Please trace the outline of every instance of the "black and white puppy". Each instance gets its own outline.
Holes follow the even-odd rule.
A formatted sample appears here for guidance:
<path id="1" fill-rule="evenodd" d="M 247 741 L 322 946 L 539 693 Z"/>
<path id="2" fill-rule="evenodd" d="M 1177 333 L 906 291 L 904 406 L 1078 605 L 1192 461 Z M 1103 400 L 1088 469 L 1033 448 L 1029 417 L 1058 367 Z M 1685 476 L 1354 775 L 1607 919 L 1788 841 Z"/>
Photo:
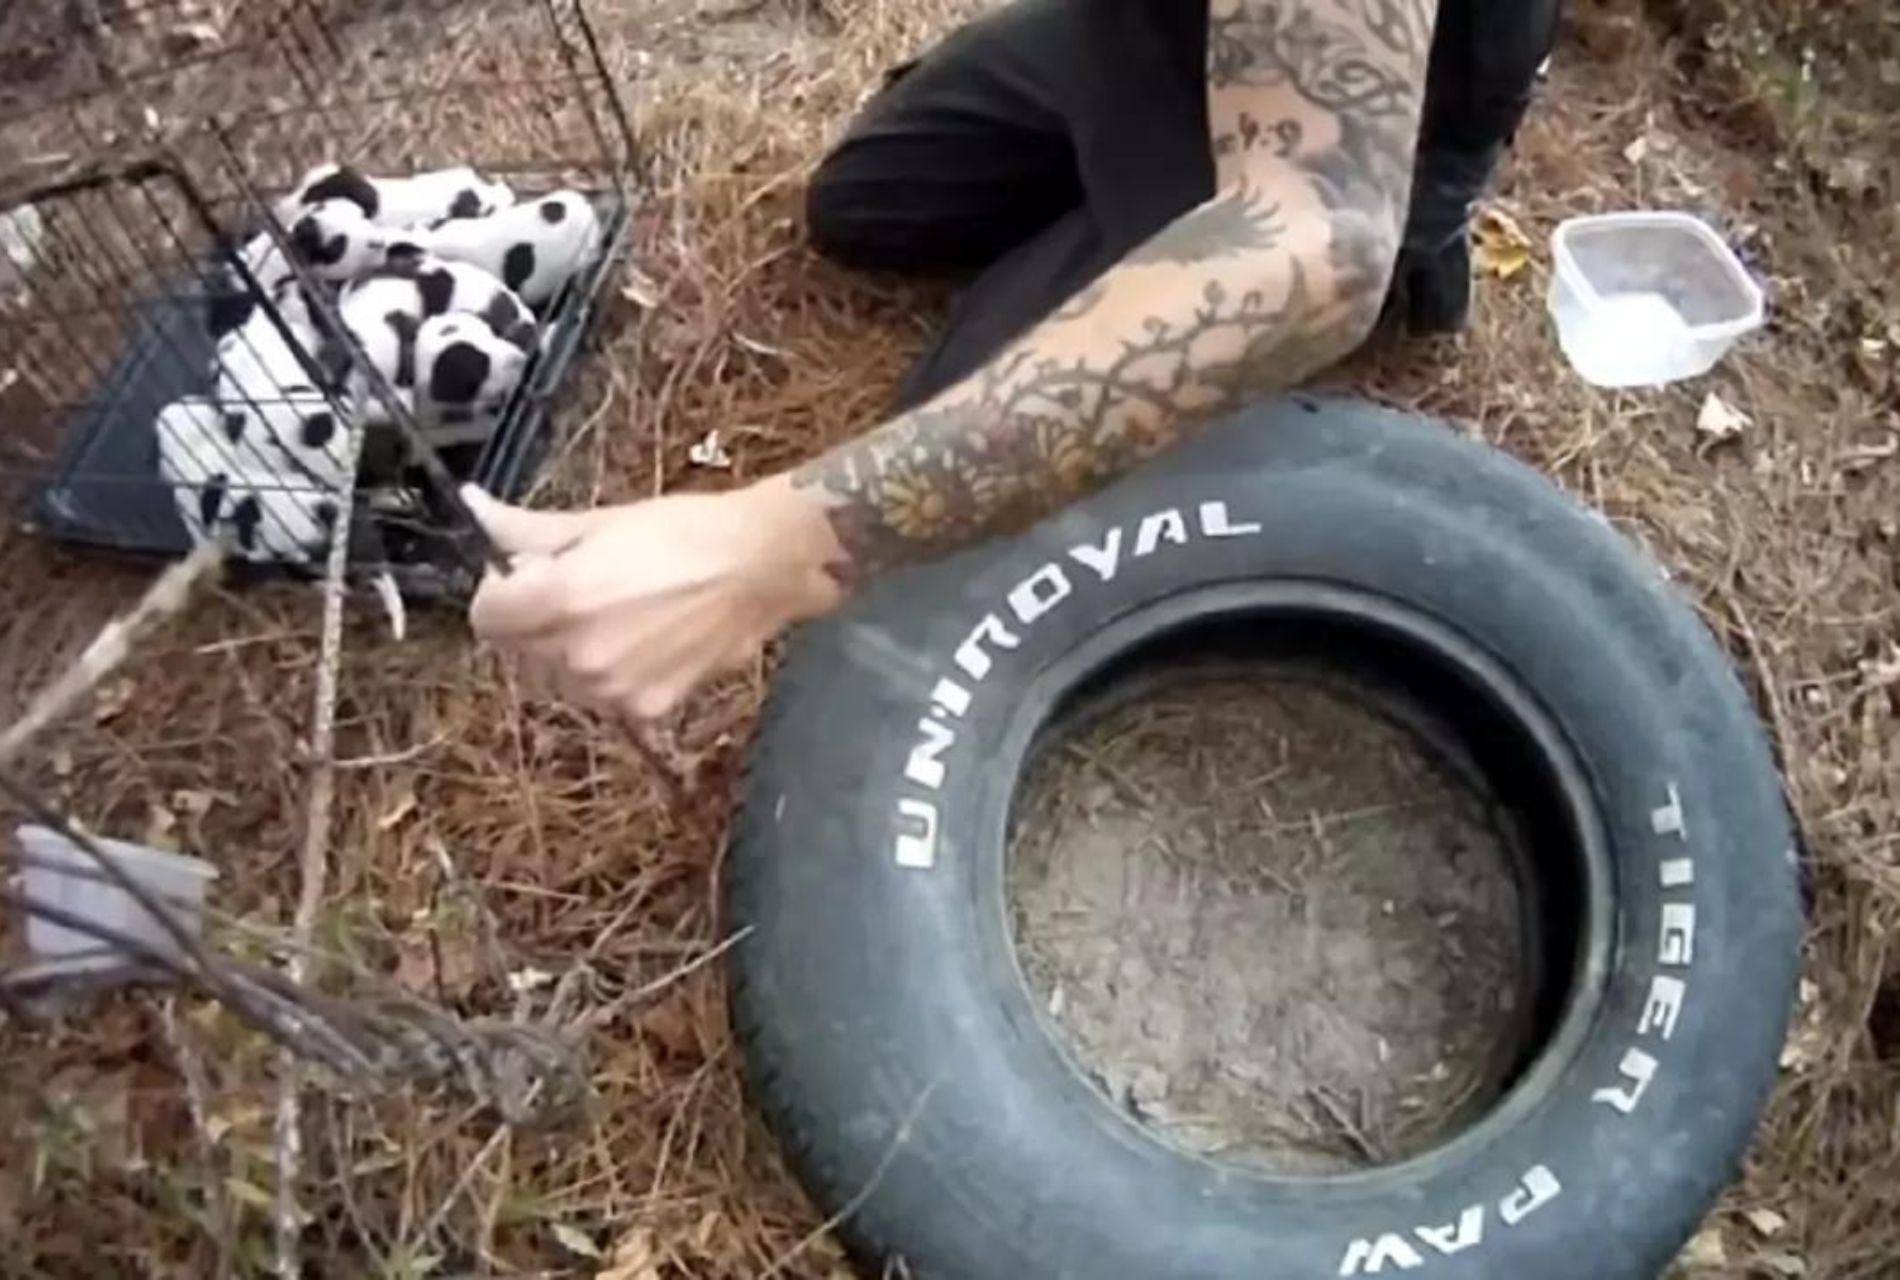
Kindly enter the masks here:
<path id="1" fill-rule="evenodd" d="M 227 534 L 234 554 L 255 562 L 313 563 L 323 557 L 336 521 L 338 486 L 326 485 L 279 454 L 268 441 L 250 437 L 265 430 L 253 415 L 192 396 L 164 407 L 155 421 L 160 475 L 172 486 L 177 513 L 195 543 Z"/>
<path id="2" fill-rule="evenodd" d="M 539 324 L 533 312 L 517 294 L 484 268 L 464 262 L 449 260 L 418 251 L 406 252 L 407 246 L 398 245 L 390 255 L 382 273 L 411 278 L 417 285 L 422 317 L 463 313 L 480 317 L 499 336 L 532 354 Z"/>
<path id="3" fill-rule="evenodd" d="M 407 237 L 416 247 L 439 257 L 469 264 L 489 272 L 531 306 L 539 308 L 558 295 L 564 286 L 589 263 L 600 247 L 600 221 L 591 200 L 579 192 L 562 191 L 477 218 L 453 220 Z M 407 252 L 400 238 L 387 251 L 393 259 Z"/>
<path id="4" fill-rule="evenodd" d="M 416 382 L 416 339 L 423 317 L 420 291 L 413 278 L 381 273 L 346 287 L 339 300 L 339 316 L 367 359 L 408 409 L 413 405 L 413 392 Z M 389 413 L 373 392 L 373 384 L 362 369 L 354 368 L 349 371 L 348 386 L 366 421 L 387 420 Z"/>
<path id="5" fill-rule="evenodd" d="M 290 251 L 288 256 L 266 231 L 248 240 L 237 256 L 263 291 L 273 296 L 296 279 L 293 259 L 319 280 L 339 282 L 357 277 L 383 264 L 391 233 L 372 224 L 353 203 L 329 201 L 306 209 L 285 225 L 285 239 Z M 228 266 L 219 271 L 208 291 L 208 324 L 214 339 L 235 330 L 250 320 L 257 304 L 241 273 Z"/>
<path id="6" fill-rule="evenodd" d="M 246 419 L 246 432 L 254 424 L 258 437 L 255 452 L 262 454 L 271 470 L 291 472 L 310 485 L 337 492 L 350 479 L 345 464 L 347 439 L 351 424 L 347 416 L 339 414 L 330 397 L 312 387 L 293 387 L 280 399 L 239 410 Z M 228 414 L 232 406 L 222 406 Z"/>
<path id="7" fill-rule="evenodd" d="M 306 359 L 321 372 L 322 342 L 318 328 L 302 326 L 288 313 L 280 311 L 288 337 L 267 312 L 256 310 L 241 327 L 218 340 L 214 368 L 217 402 L 230 405 L 259 405 L 281 400 L 298 388 L 311 388 L 321 378 L 314 378 Z"/>
<path id="8" fill-rule="evenodd" d="M 480 316 L 454 313 L 426 318 L 417 333 L 415 359 L 417 375 L 416 404 L 418 421 L 428 439 L 437 446 L 484 441 L 492 433 L 501 414 L 522 380 L 529 357 L 519 346 L 500 337 Z"/>
<path id="9" fill-rule="evenodd" d="M 368 219 L 385 228 L 406 228 L 448 219 L 484 217 L 515 202 L 513 191 L 504 183 L 490 180 L 468 167 L 454 167 L 402 177 L 372 177 L 349 165 L 330 163 L 312 168 L 279 204 L 279 218 L 288 223 L 302 207 L 333 200 L 347 201 L 357 206 Z"/>

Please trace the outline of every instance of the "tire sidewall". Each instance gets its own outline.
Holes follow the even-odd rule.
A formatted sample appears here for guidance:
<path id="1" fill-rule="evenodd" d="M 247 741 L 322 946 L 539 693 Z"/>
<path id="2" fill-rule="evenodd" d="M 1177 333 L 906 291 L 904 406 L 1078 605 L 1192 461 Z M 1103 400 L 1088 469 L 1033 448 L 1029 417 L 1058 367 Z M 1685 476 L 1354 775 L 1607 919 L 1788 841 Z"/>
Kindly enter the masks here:
<path id="1" fill-rule="evenodd" d="M 735 953 L 734 1011 L 756 1095 L 821 1201 L 856 1207 L 846 1234 L 869 1253 L 902 1252 L 915 1274 L 956 1279 L 1009 1273 L 1139 1278 L 1380 1274 L 1611 1279 L 1655 1275 L 1689 1232 L 1738 1161 L 1774 1066 L 1789 1003 L 1799 922 L 1790 837 L 1772 763 L 1724 657 L 1659 575 L 1604 525 L 1523 466 L 1408 416 L 1301 398 L 1250 413 L 1030 534 L 886 584 L 794 644 L 761 735 L 731 859 L 734 925 L 755 930 Z M 1156 1141 L 1084 1084 L 1044 1028 L 1013 961 L 1001 896 L 1002 836 L 1039 681 L 1120 621 L 1193 593 L 1274 581 L 1334 583 L 1398 601 L 1465 637 L 1536 697 L 1582 764 L 1610 857 L 1599 1005 L 1573 1053 L 1500 1105 L 1510 1122 L 1487 1139 L 1364 1177 L 1308 1183 L 1267 1179 L 1186 1156 Z"/>

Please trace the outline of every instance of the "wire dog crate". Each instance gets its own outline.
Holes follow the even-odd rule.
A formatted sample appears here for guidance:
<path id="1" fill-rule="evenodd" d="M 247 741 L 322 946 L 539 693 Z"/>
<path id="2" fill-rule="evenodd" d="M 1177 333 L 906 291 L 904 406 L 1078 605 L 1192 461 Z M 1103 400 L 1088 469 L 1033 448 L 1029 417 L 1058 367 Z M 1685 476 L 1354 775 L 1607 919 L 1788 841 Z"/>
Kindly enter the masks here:
<path id="1" fill-rule="evenodd" d="M 220 24 L 204 5 L 176 1 L 117 11 L 121 24 L 47 63 L 34 83 L 0 90 L 0 329 L 0 497 L 20 504 L 31 527 L 61 541 L 133 555 L 177 556 L 205 537 L 223 537 L 240 560 L 296 571 L 320 565 L 333 531 L 348 535 L 352 569 L 390 574 L 414 597 L 461 593 L 479 564 L 455 484 L 468 479 L 503 497 L 519 497 L 546 451 L 552 414 L 594 324 L 603 288 L 626 253 L 638 154 L 629 118 L 581 0 L 382 0 L 366 15 L 360 0 L 289 0 L 235 7 Z M 39 34 L 8 30 L 56 5 L 0 10 L 0 49 L 32 49 Z M 351 528 L 332 531 L 341 486 L 355 488 Z"/>

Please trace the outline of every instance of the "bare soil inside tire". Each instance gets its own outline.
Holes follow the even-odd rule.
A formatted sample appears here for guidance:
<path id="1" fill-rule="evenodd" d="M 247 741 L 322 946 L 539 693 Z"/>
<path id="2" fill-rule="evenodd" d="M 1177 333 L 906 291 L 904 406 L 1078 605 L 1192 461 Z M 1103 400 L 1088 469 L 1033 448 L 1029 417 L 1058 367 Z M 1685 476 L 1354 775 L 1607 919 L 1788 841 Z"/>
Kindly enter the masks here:
<path id="1" fill-rule="evenodd" d="M 1180 669 L 1137 677 L 1070 713 L 1046 736 L 1018 790 L 1012 825 L 1009 889 L 1018 956 L 1033 993 L 1078 1065 L 1110 1098 L 1171 1143 L 1205 1156 L 1283 1175 L 1319 1176 L 1396 1163 L 1438 1145 L 1481 1115 L 1500 1095 L 1527 1045 L 1532 964 L 1520 858 L 1508 820 L 1450 739 L 1409 708 L 1319 673 L 1267 665 Z"/>

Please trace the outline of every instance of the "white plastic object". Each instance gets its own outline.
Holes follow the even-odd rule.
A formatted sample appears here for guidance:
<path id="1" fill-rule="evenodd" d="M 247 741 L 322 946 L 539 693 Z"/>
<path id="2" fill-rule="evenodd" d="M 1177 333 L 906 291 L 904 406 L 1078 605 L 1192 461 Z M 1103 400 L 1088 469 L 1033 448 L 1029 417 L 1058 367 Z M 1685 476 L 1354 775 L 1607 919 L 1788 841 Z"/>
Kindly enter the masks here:
<path id="1" fill-rule="evenodd" d="M 1553 273 L 1548 303 L 1566 359 L 1584 380 L 1601 387 L 1660 385 L 1700 375 L 1713 367 L 1739 338 L 1763 325 L 1764 294 L 1732 250 L 1710 225 L 1693 215 L 1671 212 L 1625 212 L 1574 218 L 1561 223 L 1553 235 Z"/>
<path id="2" fill-rule="evenodd" d="M 123 935 L 164 956 L 177 956 L 178 947 L 163 925 L 106 875 L 86 852 L 57 832 L 43 826 L 23 825 L 15 833 L 27 858 L 17 883 L 29 900 L 44 903 Z M 173 916 L 195 937 L 202 934 L 204 903 L 210 881 L 218 875 L 216 868 L 199 859 L 126 842 L 94 838 L 140 886 L 173 908 Z M 139 960 L 104 940 L 35 915 L 28 915 L 27 941 L 36 958 L 69 969 L 116 968 Z"/>

